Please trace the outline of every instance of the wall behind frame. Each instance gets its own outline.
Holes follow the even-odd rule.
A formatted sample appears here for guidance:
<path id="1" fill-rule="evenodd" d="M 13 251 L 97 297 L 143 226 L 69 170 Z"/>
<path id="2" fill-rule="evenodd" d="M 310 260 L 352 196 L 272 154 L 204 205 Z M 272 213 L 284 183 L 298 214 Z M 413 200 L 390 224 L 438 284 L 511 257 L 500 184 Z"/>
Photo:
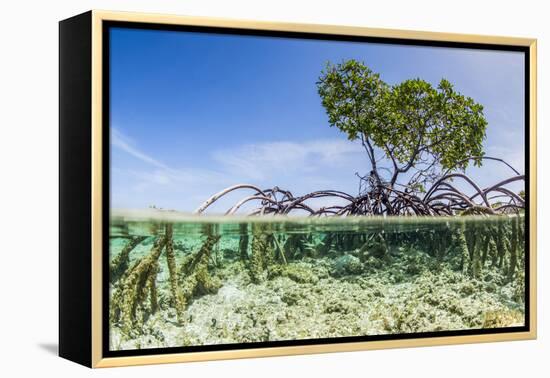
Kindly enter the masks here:
<path id="1" fill-rule="evenodd" d="M 542 376 L 548 371 L 547 357 L 550 353 L 550 331 L 546 325 L 550 277 L 544 274 L 550 262 L 545 253 L 550 245 L 544 231 L 550 229 L 549 202 L 543 196 L 550 179 L 543 166 L 550 161 L 550 153 L 545 146 L 550 140 L 546 125 L 550 119 L 544 105 L 550 103 L 548 68 L 550 61 L 550 31 L 547 27 L 543 2 L 463 1 L 459 2 L 415 1 L 396 0 L 389 2 L 339 1 L 306 1 L 286 0 L 259 2 L 241 0 L 225 1 L 179 1 L 161 0 L 154 2 L 141 0 L 97 1 L 75 1 L 50 3 L 34 1 L 10 2 L 2 8 L 6 18 L 0 26 L 4 52 L 2 62 L 2 87 L 4 95 L 0 147 L 4 184 L 1 189 L 3 204 L 3 272 L 0 276 L 3 298 L 3 310 L 0 315 L 3 326 L 1 375 L 11 376 L 54 372 L 58 376 L 75 377 L 89 375 L 148 377 L 160 374 L 164 377 L 181 376 L 257 377 L 312 376 L 322 377 L 366 375 L 375 376 L 411 376 L 434 377 L 497 376 L 501 377 Z M 55 356 L 57 333 L 57 192 L 58 188 L 57 133 L 57 70 L 58 60 L 57 21 L 91 8 L 257 19 L 293 22 L 309 22 L 451 32 L 525 36 L 538 38 L 539 116 L 539 226 L 538 260 L 539 272 L 539 340 L 531 341 L 319 355 L 115 369 L 92 372 Z"/>

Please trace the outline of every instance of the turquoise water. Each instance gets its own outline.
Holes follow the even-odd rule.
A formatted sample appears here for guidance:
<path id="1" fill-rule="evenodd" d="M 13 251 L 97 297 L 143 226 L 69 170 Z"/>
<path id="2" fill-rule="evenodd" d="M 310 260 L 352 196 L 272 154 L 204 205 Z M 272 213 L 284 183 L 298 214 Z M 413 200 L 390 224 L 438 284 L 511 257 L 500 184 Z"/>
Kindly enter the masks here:
<path id="1" fill-rule="evenodd" d="M 110 348 L 116 350 L 372 335 L 520 326 L 524 324 L 525 265 L 524 220 L 522 216 L 489 216 L 416 218 L 332 217 L 321 218 L 231 217 L 194 216 L 168 212 L 119 212 L 112 215 L 110 229 Z"/>

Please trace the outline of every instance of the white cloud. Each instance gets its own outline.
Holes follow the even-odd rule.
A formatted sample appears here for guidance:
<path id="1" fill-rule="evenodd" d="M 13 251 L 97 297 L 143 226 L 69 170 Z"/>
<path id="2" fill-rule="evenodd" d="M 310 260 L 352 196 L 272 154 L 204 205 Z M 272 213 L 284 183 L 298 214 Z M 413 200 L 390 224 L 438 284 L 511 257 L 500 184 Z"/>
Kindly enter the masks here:
<path id="1" fill-rule="evenodd" d="M 235 148 L 216 151 L 212 154 L 213 159 L 219 163 L 228 173 L 248 176 L 251 179 L 263 181 L 270 177 L 276 180 L 277 176 L 284 176 L 296 173 L 309 174 L 349 163 L 352 159 L 361 157 L 363 152 L 359 144 L 341 140 L 313 140 L 300 143 L 286 141 L 245 145 Z"/>
<path id="2" fill-rule="evenodd" d="M 177 209 L 189 211 L 200 203 L 196 198 L 206 198 L 221 187 L 229 186 L 233 183 L 224 175 L 219 172 L 191 167 L 171 167 L 145 151 L 118 129 L 113 129 L 111 140 L 112 147 L 116 150 L 112 157 L 112 202 L 114 208 L 143 208 L 153 204 L 164 208 Z M 120 159 L 124 156 L 131 156 L 134 160 Z"/>
<path id="3" fill-rule="evenodd" d="M 366 162 L 361 145 L 342 140 L 313 140 L 300 143 L 284 141 L 244 145 L 211 152 L 212 169 L 198 169 L 194 167 L 172 167 L 147 153 L 119 130 L 115 129 L 111 138 L 113 147 L 118 153 L 135 158 L 134 162 L 123 159 L 113 159 L 113 207 L 145 207 L 153 203 L 161 207 L 188 211 L 192 211 L 211 195 L 228 186 L 240 183 L 249 183 L 265 188 L 277 186 L 292 191 L 294 195 L 301 195 L 311 191 L 322 189 L 356 190 L 355 170 Z M 233 205 L 243 193 L 235 194 L 214 205 L 210 211 L 223 212 Z M 330 204 L 323 200 L 318 200 L 314 207 Z"/>
<path id="4" fill-rule="evenodd" d="M 183 184 L 191 184 L 197 182 L 222 179 L 219 173 L 212 171 L 193 168 L 179 168 L 171 167 L 145 152 L 140 148 L 136 146 L 132 139 L 128 137 L 117 129 L 113 129 L 111 137 L 111 142 L 112 146 L 147 164 L 141 170 L 127 170 L 128 173 L 144 181 L 159 185 L 166 185 L 174 183 Z"/>
<path id="5" fill-rule="evenodd" d="M 156 167 L 168 170 L 170 169 L 164 164 L 146 154 L 132 145 L 133 141 L 114 127 L 111 132 L 111 145 L 124 151 L 138 159 L 146 163 L 156 166 Z"/>

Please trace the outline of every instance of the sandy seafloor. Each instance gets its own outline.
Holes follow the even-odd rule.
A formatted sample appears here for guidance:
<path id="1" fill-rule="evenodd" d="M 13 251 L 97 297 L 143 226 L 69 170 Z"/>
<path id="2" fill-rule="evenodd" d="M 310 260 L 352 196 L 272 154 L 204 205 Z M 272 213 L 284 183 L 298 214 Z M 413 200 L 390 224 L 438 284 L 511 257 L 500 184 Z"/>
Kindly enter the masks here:
<path id="1" fill-rule="evenodd" d="M 518 326 L 524 325 L 524 285 L 521 277 L 509 282 L 497 271 L 485 269 L 478 280 L 462 274 L 458 266 L 458 257 L 438 261 L 421 251 L 400 248 L 384 260 L 373 259 L 363 262 L 351 254 L 340 253 L 336 256 L 317 259 L 307 258 L 279 266 L 279 274 L 258 284 L 252 283 L 244 263 L 226 256 L 236 255 L 236 240 L 223 241 L 220 250 L 225 251 L 226 259 L 211 272 L 223 285 L 216 293 L 194 298 L 185 310 L 184 323 L 177 325 L 175 309 L 169 307 L 168 269 L 162 256 L 160 270 L 157 281 L 161 309 L 146 320 L 142 329 L 132 336 L 124 335 L 116 323 L 110 325 L 110 349 L 117 350 L 273 341 L 387 334 L 392 334 Z M 145 253 L 150 246 L 144 245 L 132 256 L 133 261 Z"/>

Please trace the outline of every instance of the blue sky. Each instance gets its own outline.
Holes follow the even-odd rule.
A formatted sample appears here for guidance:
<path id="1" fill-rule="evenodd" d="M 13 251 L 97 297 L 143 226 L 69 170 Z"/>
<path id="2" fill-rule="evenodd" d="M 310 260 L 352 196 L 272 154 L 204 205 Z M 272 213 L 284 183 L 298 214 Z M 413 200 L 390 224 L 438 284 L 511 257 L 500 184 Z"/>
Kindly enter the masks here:
<path id="1" fill-rule="evenodd" d="M 345 135 L 329 126 L 315 84 L 327 61 L 338 62 L 353 58 L 364 62 L 391 85 L 416 76 L 436 85 L 442 77 L 450 80 L 457 90 L 483 104 L 489 124 L 484 144 L 487 155 L 504 158 L 520 171 L 524 173 L 524 62 L 522 53 L 475 50 L 241 36 L 114 28 L 110 35 L 111 57 L 111 207 L 116 208 L 145 208 L 151 205 L 184 211 L 192 211 L 211 195 L 225 187 L 238 183 L 249 183 L 265 188 L 276 186 L 290 190 L 297 195 L 320 189 L 334 189 L 356 194 L 358 182 L 354 172 L 368 173 L 369 164 L 360 144 L 348 141 Z M 490 185 L 511 175 L 511 171 L 494 162 L 486 162 L 482 168 L 466 171 L 482 186 Z M 229 197 L 212 208 L 210 212 L 223 212 L 247 192 Z"/>

